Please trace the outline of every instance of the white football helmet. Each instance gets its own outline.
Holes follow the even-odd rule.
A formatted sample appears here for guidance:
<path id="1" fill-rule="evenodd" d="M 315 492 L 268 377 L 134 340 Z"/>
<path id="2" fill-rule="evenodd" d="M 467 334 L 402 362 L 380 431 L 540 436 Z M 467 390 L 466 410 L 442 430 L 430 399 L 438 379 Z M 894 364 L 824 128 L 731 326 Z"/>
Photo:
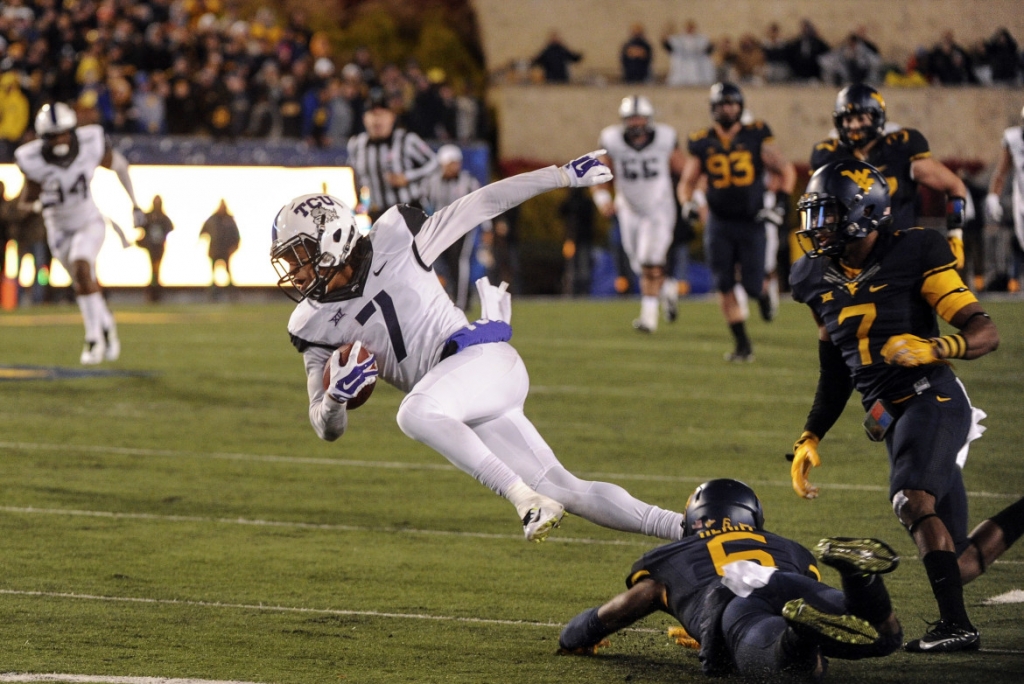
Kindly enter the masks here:
<path id="1" fill-rule="evenodd" d="M 35 119 L 34 126 L 36 134 L 40 137 L 50 136 L 73 130 L 77 125 L 77 117 L 73 109 L 64 103 L 58 102 L 53 104 L 45 104 L 39 111 Z"/>
<path id="2" fill-rule="evenodd" d="M 324 193 L 303 195 L 294 199 L 282 208 L 275 219 L 272 230 L 271 260 L 279 276 L 278 284 L 296 302 L 308 297 L 317 301 L 339 301 L 360 296 L 369 269 L 372 253 L 369 239 L 360 234 L 353 211 L 339 198 Z M 339 286 L 330 287 L 333 279 L 348 267 L 353 268 L 347 280 Z"/>
<path id="3" fill-rule="evenodd" d="M 619 115 L 625 127 L 625 133 L 628 138 L 634 139 L 644 137 L 651 129 L 654 113 L 652 103 L 644 96 L 635 95 L 623 98 L 619 107 Z M 637 117 L 642 117 L 642 124 L 637 121 Z"/>
<path id="4" fill-rule="evenodd" d="M 654 109 L 649 99 L 644 96 L 635 95 L 623 98 L 619 107 L 619 114 L 620 118 L 624 119 L 636 116 L 642 116 L 651 119 L 654 115 Z"/>
<path id="5" fill-rule="evenodd" d="M 77 127 L 77 116 L 71 107 L 63 103 L 58 102 L 53 104 L 47 104 L 42 107 L 35 118 L 34 129 L 38 137 L 44 140 L 44 152 L 59 159 L 67 157 L 75 150 L 77 155 L 77 140 L 73 135 L 71 141 L 54 144 L 53 138 L 64 133 L 72 132 Z M 62 159 L 61 163 L 66 163 Z"/>

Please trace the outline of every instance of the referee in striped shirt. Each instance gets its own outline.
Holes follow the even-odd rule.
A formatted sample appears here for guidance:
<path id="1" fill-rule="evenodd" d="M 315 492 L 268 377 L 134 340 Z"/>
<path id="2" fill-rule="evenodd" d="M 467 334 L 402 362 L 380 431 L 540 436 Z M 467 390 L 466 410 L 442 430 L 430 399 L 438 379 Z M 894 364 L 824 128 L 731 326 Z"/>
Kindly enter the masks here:
<path id="1" fill-rule="evenodd" d="M 389 108 L 385 94 L 379 89 L 373 89 L 367 101 L 363 116 L 365 132 L 350 138 L 347 145 L 349 162 L 353 168 L 356 195 L 362 201 L 368 201 L 368 213 L 371 221 L 376 221 L 383 212 L 397 204 L 410 204 L 422 208 L 421 183 L 438 169 L 438 162 L 431 148 L 417 134 L 395 127 L 396 114 Z M 364 187 L 369 193 L 368 199 L 360 192 Z"/>

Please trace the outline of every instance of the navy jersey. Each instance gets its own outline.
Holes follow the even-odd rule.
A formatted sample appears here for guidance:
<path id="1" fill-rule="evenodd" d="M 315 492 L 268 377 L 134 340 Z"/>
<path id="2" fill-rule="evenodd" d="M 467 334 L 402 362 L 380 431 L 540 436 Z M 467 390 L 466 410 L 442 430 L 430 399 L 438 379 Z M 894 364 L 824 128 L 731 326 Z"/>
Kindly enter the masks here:
<path id="1" fill-rule="evenodd" d="M 866 407 L 878 398 L 897 400 L 915 394 L 915 383 L 936 370 L 935 364 L 911 368 L 886 364 L 880 351 L 891 336 L 910 333 L 927 339 L 940 334 L 936 314 L 948 321 L 966 305 L 977 301 L 955 270 L 955 259 L 945 238 L 935 230 L 916 228 L 892 233 L 882 233 L 863 268 L 858 271 L 845 267 L 835 259 L 803 257 L 794 264 L 790 277 L 793 298 L 808 305 L 826 328 L 831 341 L 839 347 L 856 387 L 861 393 Z"/>
<path id="2" fill-rule="evenodd" d="M 893 219 L 892 230 L 899 230 L 913 227 L 918 224 L 916 213 L 917 184 L 911 177 L 911 166 L 914 161 L 932 156 L 925 136 L 915 129 L 905 128 L 885 135 L 873 145 L 864 161 L 876 167 L 885 177 L 889 186 Z M 857 159 L 852 150 L 844 146 L 836 138 L 829 138 L 815 145 L 810 158 L 811 172 L 828 163 L 848 159 Z"/>
<path id="3" fill-rule="evenodd" d="M 626 582 L 628 587 L 645 578 L 656 580 L 666 586 L 665 602 L 667 611 L 674 615 L 691 635 L 699 634 L 701 597 L 706 589 L 718 581 L 724 574 L 723 566 L 731 562 L 742 560 L 754 561 L 763 566 L 821 579 L 812 554 L 798 543 L 780 536 L 742 524 L 732 526 L 726 520 L 721 529 L 709 530 L 657 548 L 647 553 L 635 563 Z"/>
<path id="4" fill-rule="evenodd" d="M 710 211 L 716 216 L 725 219 L 753 221 L 764 206 L 764 163 L 762 159 L 762 146 L 774 139 L 769 126 L 760 120 L 745 125 L 731 138 L 721 138 L 714 127 L 698 130 L 689 135 L 688 152 L 700 160 L 702 172 L 708 176 L 707 200 Z"/>

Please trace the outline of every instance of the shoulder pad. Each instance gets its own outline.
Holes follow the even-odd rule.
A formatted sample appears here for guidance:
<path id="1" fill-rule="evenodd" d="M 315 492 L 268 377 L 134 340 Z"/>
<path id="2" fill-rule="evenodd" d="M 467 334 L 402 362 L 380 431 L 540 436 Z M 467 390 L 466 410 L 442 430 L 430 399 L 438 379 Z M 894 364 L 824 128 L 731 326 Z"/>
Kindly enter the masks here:
<path id="1" fill-rule="evenodd" d="M 417 235 L 428 218 L 426 214 L 419 208 L 406 204 L 399 204 L 396 208 L 403 218 L 408 229 L 413 236 Z"/>
<path id="2" fill-rule="evenodd" d="M 694 131 L 689 134 L 689 141 L 696 142 L 709 136 L 710 129 L 707 128 Z"/>
<path id="3" fill-rule="evenodd" d="M 818 151 L 833 152 L 837 150 L 839 145 L 839 140 L 831 137 L 816 144 L 813 150 Z"/>

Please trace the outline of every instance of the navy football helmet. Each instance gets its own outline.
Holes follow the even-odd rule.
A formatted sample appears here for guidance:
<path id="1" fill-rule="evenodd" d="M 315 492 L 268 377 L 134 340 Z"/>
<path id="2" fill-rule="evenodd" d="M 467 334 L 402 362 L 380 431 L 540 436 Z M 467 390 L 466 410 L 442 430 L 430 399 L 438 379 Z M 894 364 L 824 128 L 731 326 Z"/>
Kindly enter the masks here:
<path id="1" fill-rule="evenodd" d="M 802 227 L 797 233 L 806 254 L 811 258 L 822 256 L 841 256 L 849 242 L 862 238 L 891 223 L 889 186 L 883 175 L 872 165 L 856 159 L 849 159 L 825 164 L 814 173 L 798 203 Z M 812 249 L 805 247 L 809 240 Z"/>
<path id="2" fill-rule="evenodd" d="M 717 82 L 710 89 L 710 109 L 713 120 L 727 130 L 742 118 L 744 107 L 744 97 L 739 87 L 729 82 Z M 739 112 L 733 117 L 726 116 L 719 105 L 726 103 L 737 103 L 741 106 Z"/>
<path id="3" fill-rule="evenodd" d="M 693 536 L 709 529 L 721 529 L 725 520 L 734 528 L 742 524 L 757 530 L 763 529 L 764 521 L 763 510 L 760 501 L 754 491 L 747 485 L 735 479 L 714 479 L 699 485 L 687 501 L 683 520 L 684 536 Z"/>
<path id="4" fill-rule="evenodd" d="M 841 143 L 848 148 L 857 148 L 862 147 L 883 134 L 886 121 L 886 105 L 881 95 L 874 87 L 861 83 L 848 86 L 840 91 L 837 97 L 833 114 L 833 120 Z M 856 130 L 850 130 L 846 125 L 846 116 L 868 114 L 872 123 Z"/>

